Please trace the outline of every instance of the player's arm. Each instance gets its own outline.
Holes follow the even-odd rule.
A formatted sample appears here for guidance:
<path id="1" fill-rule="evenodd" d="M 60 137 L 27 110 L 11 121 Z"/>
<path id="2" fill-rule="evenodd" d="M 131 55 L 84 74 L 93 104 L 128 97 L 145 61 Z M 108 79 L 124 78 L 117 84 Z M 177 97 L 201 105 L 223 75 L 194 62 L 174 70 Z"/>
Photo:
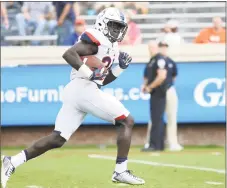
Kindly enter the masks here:
<path id="1" fill-rule="evenodd" d="M 157 61 L 156 72 L 157 70 L 157 75 L 155 79 L 152 83 L 147 86 L 147 91 L 149 92 L 153 89 L 159 86 L 163 83 L 167 76 L 167 70 L 165 69 L 165 65 L 166 63 L 164 59 L 160 59 Z"/>
<path id="2" fill-rule="evenodd" d="M 173 75 L 173 80 L 175 83 L 176 79 L 177 75 L 178 75 L 178 71 L 176 63 L 173 61 L 173 72 L 172 77 Z"/>
<path id="3" fill-rule="evenodd" d="M 146 88 L 148 83 L 148 64 L 147 64 L 144 70 L 144 74 L 143 83 L 141 86 L 142 93 L 143 91 L 145 93 L 146 92 Z"/>
<path id="4" fill-rule="evenodd" d="M 147 85 L 148 77 L 148 64 L 147 64 L 144 70 L 144 76 L 143 74 L 144 78 L 144 85 Z"/>
<path id="5" fill-rule="evenodd" d="M 81 41 L 77 43 L 66 51 L 63 55 L 63 57 L 66 61 L 69 64 L 74 68 L 77 70 L 84 64 L 81 59 L 80 56 L 84 56 L 93 55 L 97 53 L 98 51 L 98 46 L 94 44 L 86 42 L 86 41 L 81 40 Z"/>
<path id="6" fill-rule="evenodd" d="M 120 52 L 119 55 L 119 59 L 118 57 L 119 63 L 119 64 L 113 68 L 113 69 L 109 71 L 109 74 L 108 74 L 103 82 L 103 85 L 106 85 L 112 82 L 127 68 L 132 60 L 131 56 L 128 56 L 130 55 L 124 52 Z"/>
<path id="7" fill-rule="evenodd" d="M 65 61 L 78 71 L 83 73 L 86 77 L 90 78 L 93 73 L 89 68 L 88 66 L 83 63 L 80 57 L 81 56 L 95 55 L 98 51 L 98 45 L 94 42 L 85 34 L 83 34 L 80 41 L 70 48 L 64 53 L 62 57 L 66 60 Z"/>

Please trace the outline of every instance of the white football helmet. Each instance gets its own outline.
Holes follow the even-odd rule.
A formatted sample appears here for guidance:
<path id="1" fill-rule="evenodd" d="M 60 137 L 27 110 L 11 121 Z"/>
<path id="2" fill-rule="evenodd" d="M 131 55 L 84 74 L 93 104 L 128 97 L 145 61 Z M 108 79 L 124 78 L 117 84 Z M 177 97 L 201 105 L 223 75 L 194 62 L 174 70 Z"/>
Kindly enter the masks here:
<path id="1" fill-rule="evenodd" d="M 122 12 L 121 12 L 116 8 L 110 7 L 112 8 L 107 8 L 100 12 L 97 17 L 96 20 L 95 25 L 95 29 L 99 30 L 100 31 L 113 43 L 114 42 L 121 42 L 123 39 L 127 31 L 128 26 L 126 20 L 126 19 Z"/>

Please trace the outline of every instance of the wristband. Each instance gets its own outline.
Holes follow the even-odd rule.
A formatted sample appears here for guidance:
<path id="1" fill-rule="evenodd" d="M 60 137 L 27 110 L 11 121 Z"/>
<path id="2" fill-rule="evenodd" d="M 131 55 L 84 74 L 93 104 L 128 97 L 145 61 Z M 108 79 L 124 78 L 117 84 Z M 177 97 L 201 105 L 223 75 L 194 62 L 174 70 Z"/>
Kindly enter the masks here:
<path id="1" fill-rule="evenodd" d="M 77 70 L 82 73 L 85 77 L 90 79 L 93 73 L 87 65 L 84 64 Z"/>
<path id="2" fill-rule="evenodd" d="M 112 74 L 116 77 L 117 77 L 125 70 L 119 67 L 121 66 L 118 65 L 116 66 L 112 69 Z"/>

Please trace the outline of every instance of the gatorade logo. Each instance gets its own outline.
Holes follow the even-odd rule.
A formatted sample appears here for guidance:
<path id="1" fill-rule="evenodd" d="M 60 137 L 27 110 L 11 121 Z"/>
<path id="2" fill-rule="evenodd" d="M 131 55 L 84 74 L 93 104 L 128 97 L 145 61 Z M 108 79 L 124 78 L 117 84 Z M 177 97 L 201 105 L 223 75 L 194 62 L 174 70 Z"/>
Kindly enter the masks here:
<path id="1" fill-rule="evenodd" d="M 205 107 L 210 107 L 225 106 L 225 79 L 214 78 L 210 78 L 202 81 L 197 85 L 194 91 L 194 98 L 198 105 Z M 216 89 L 214 90 L 216 91 L 209 92 L 208 89 L 209 91 L 211 87 Z"/>

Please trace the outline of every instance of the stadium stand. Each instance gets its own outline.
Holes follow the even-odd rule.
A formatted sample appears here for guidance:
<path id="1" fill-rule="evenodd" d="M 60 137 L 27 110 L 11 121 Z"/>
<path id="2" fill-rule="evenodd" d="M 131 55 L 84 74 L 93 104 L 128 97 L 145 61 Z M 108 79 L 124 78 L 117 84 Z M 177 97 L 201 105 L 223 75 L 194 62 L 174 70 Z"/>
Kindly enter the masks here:
<path id="1" fill-rule="evenodd" d="M 179 31 L 186 42 L 191 42 L 202 28 L 211 26 L 212 22 L 212 18 L 216 16 L 220 16 L 225 22 L 225 3 L 221 2 L 209 2 L 211 3 L 203 2 L 161 2 L 150 2 L 149 10 L 149 14 L 139 15 L 134 15 L 133 18 L 136 23 L 138 23 L 141 30 L 142 31 L 143 43 L 145 43 L 150 40 L 155 39 L 159 36 L 160 30 L 169 19 L 174 19 L 178 20 L 180 24 L 179 27 Z M 95 16 L 82 16 L 87 22 L 88 26 L 92 24 L 95 20 Z"/>
<path id="2" fill-rule="evenodd" d="M 161 30 L 166 22 L 171 19 L 176 19 L 179 23 L 179 32 L 186 42 L 192 42 L 201 29 L 207 27 L 211 26 L 213 17 L 218 16 L 222 18 L 224 24 L 223 27 L 225 27 L 225 2 L 150 2 L 149 6 L 149 10 L 148 14 L 135 14 L 132 18 L 139 26 L 141 30 L 142 34 L 142 42 L 146 43 L 150 40 L 156 39 L 160 34 Z M 16 36 L 16 28 L 12 26 L 12 30 L 13 31 L 9 30 L 5 33 L 8 33 L 4 40 L 11 41 L 11 45 L 13 40 L 24 40 L 33 39 L 29 37 L 25 38 L 20 36 Z M 81 15 L 81 18 L 85 19 L 87 24 L 87 28 L 91 27 L 95 20 L 96 16 L 94 15 Z M 53 41 L 58 36 L 45 36 L 45 40 Z M 9 37 L 8 35 L 14 35 L 13 37 Z M 84 11 L 80 13 L 84 14 Z"/>

